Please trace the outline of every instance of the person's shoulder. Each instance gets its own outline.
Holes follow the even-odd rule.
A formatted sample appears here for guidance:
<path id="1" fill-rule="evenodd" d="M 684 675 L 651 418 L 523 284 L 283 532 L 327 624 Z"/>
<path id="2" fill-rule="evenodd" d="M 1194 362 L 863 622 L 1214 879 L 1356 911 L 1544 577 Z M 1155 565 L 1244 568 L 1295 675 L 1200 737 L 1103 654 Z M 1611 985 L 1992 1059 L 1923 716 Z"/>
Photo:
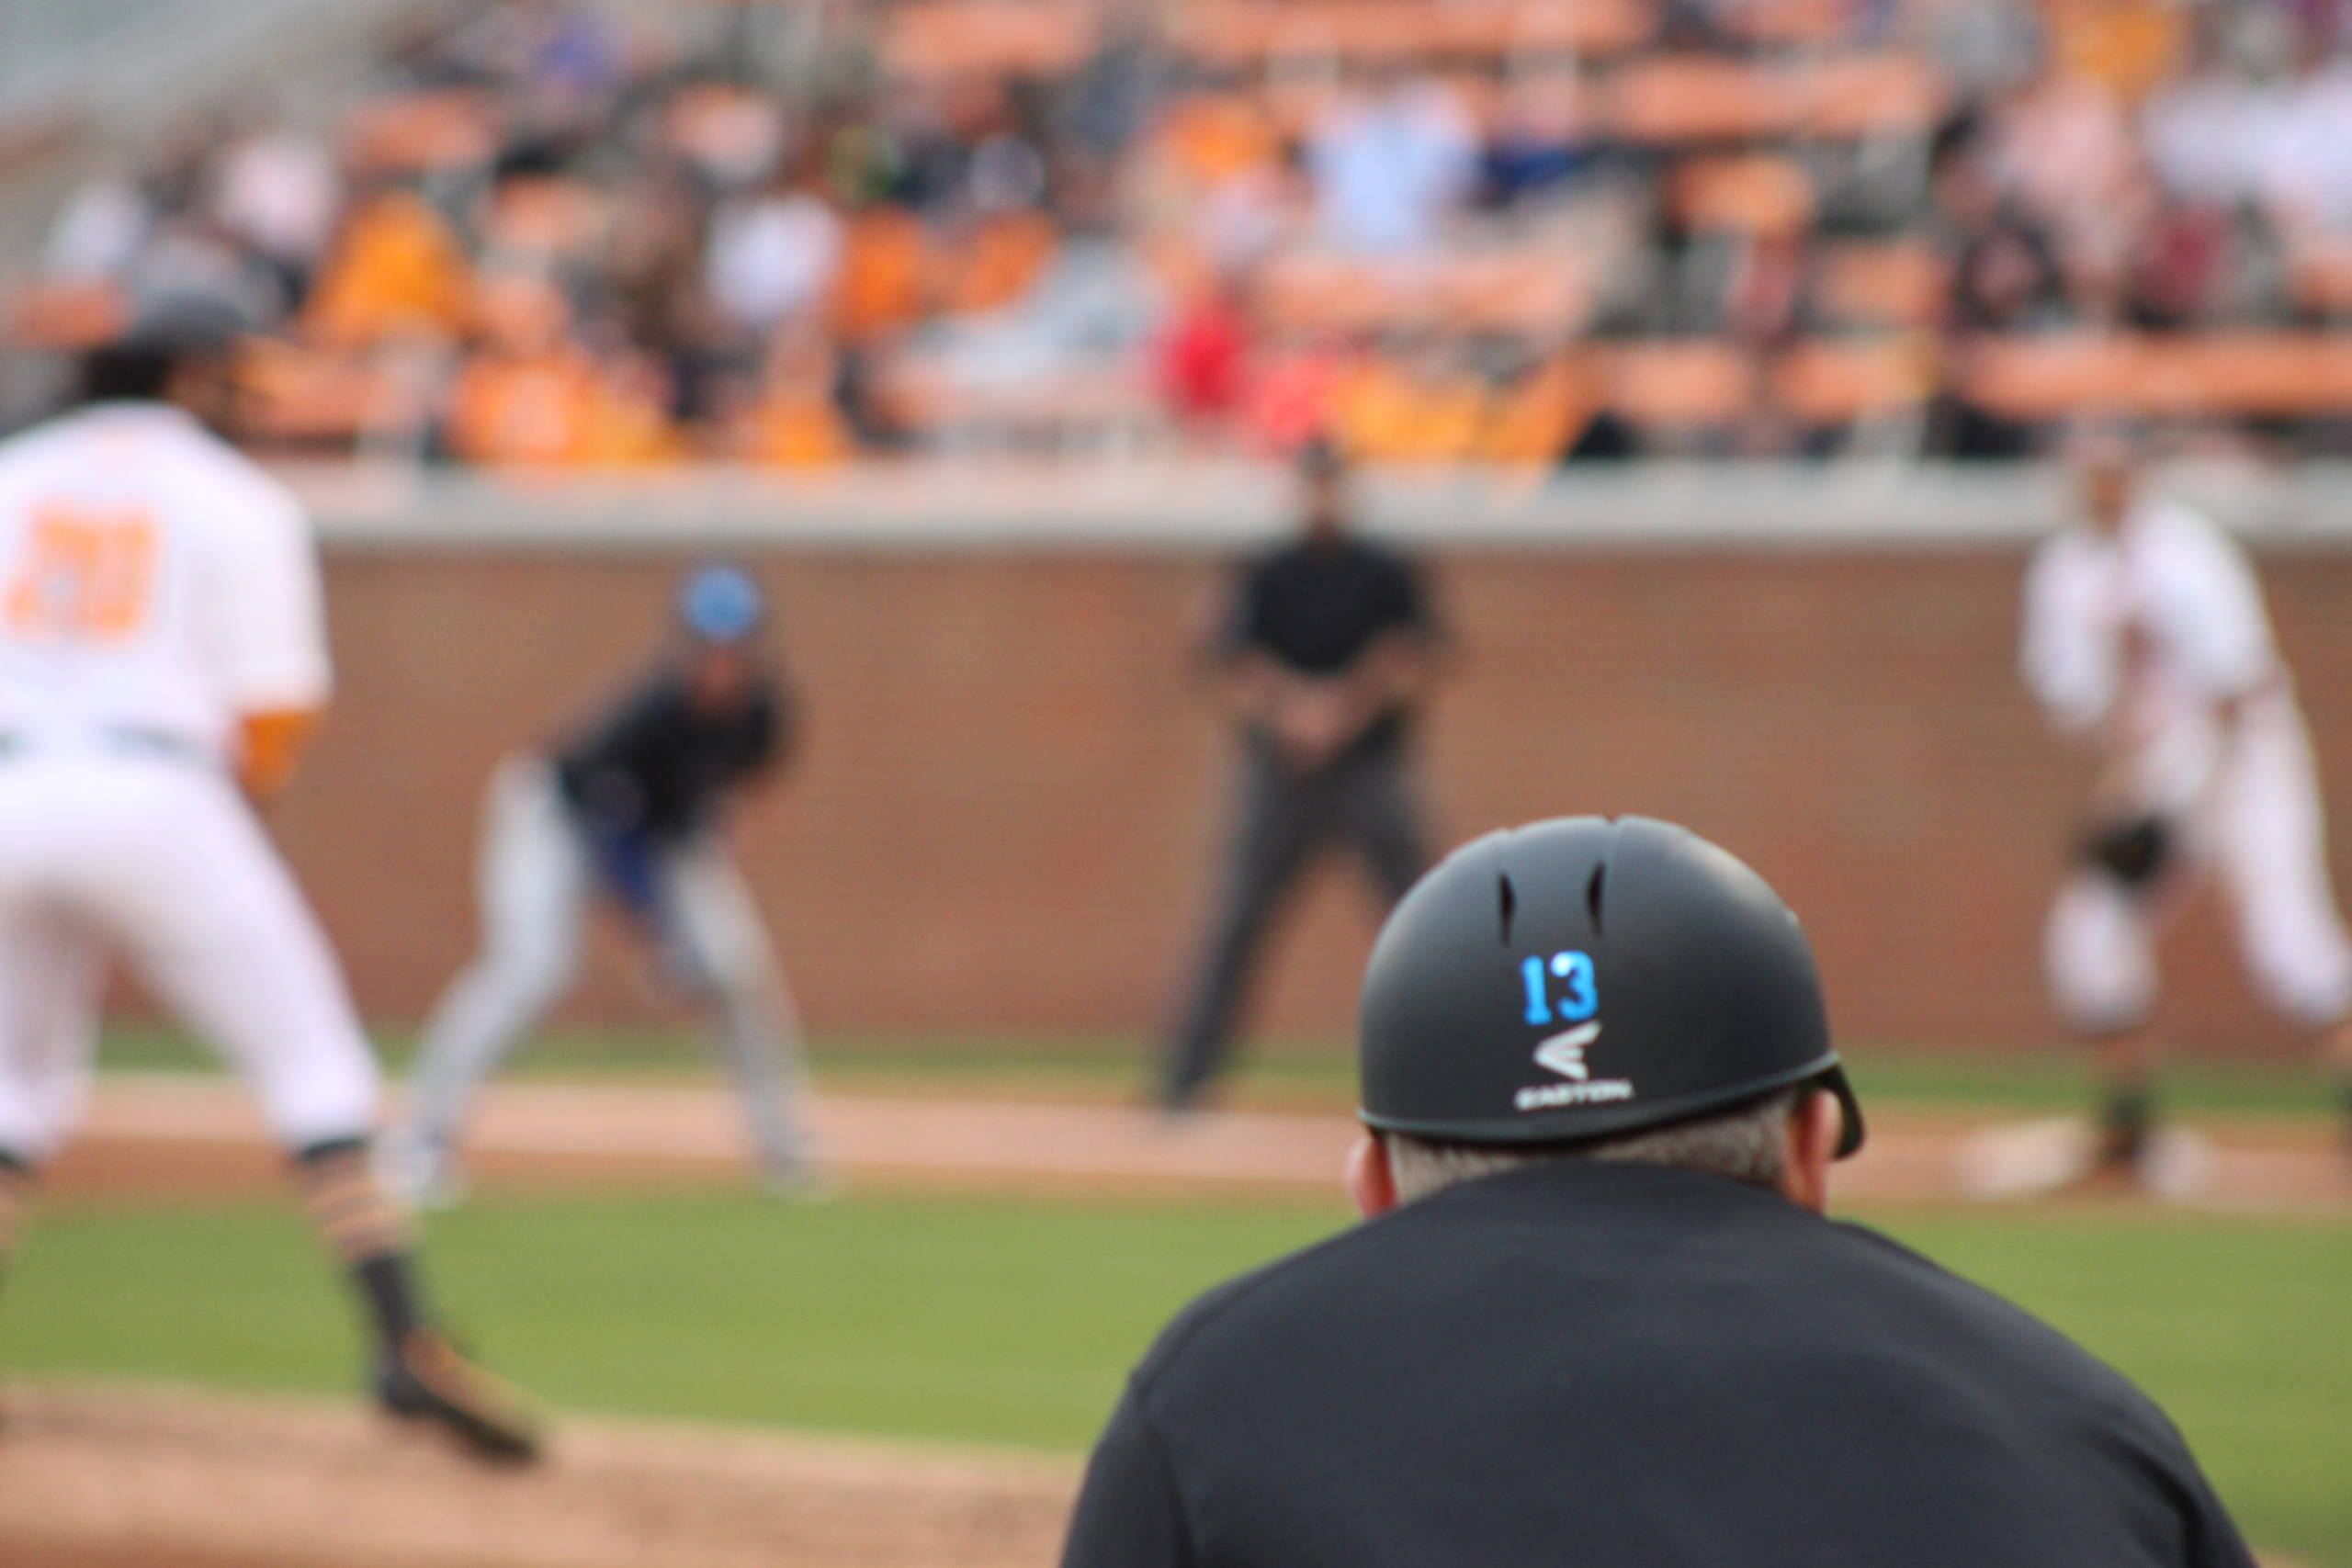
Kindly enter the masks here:
<path id="1" fill-rule="evenodd" d="M 88 462 L 93 445 L 105 437 L 105 427 L 88 408 L 67 410 L 24 427 L 0 440 L 0 462 L 10 471 L 23 471 L 54 463 L 72 467 Z"/>
<path id="2" fill-rule="evenodd" d="M 2132 548 L 2136 569 L 2146 580 L 2174 592 L 2194 595 L 2211 592 L 2217 586 L 2245 580 L 2253 566 L 2245 547 L 2219 522 L 2199 507 L 2168 497 L 2151 503 L 2133 517 Z"/>
<path id="3" fill-rule="evenodd" d="M 1262 545 L 1238 558 L 1234 564 L 1237 574 L 1246 581 L 1256 583 L 1289 568 L 1304 558 L 1304 546 L 1297 540 L 1286 538 L 1276 542 Z"/>
<path id="4" fill-rule="evenodd" d="M 2207 511 L 2174 495 L 2154 498 L 2133 511 L 2129 525 L 2133 541 L 2142 547 L 2177 552 L 2211 553 L 2215 551 L 2235 553 L 2238 547 L 2230 533 Z"/>
<path id="5" fill-rule="evenodd" d="M 1940 1265 L 1871 1226 L 1835 1221 L 1820 1227 L 1827 1247 L 1847 1260 L 1839 1270 L 1851 1281 L 1873 1277 L 1883 1289 L 1873 1292 L 1882 1308 L 1899 1308 L 1905 1331 L 1938 1341 L 1950 1353 L 1963 1357 L 1989 1381 L 1998 1376 L 2008 1393 L 2042 1401 L 2064 1418 L 2113 1430 L 2132 1430 L 2161 1443 L 2173 1432 L 2168 1419 L 2136 1384 L 2051 1324 L 1996 1292 Z"/>
<path id="6" fill-rule="evenodd" d="M 1345 540 L 1348 549 L 1358 559 L 1393 572 L 1410 573 L 1419 570 L 1419 558 L 1410 549 L 1397 541 L 1370 536 L 1361 533 L 1351 533 Z"/>
<path id="7" fill-rule="evenodd" d="M 2042 537 L 2029 555 L 2025 579 L 2026 590 L 2039 603 L 2079 605 L 2089 602 L 2086 596 L 2119 559 L 2107 541 L 2086 526 L 2069 524 Z"/>
<path id="8" fill-rule="evenodd" d="M 641 714 L 667 714 L 684 711 L 690 705 L 688 683 L 683 671 L 665 660 L 639 672 L 621 689 L 614 706 Z"/>
<path id="9" fill-rule="evenodd" d="M 1361 1223 L 1208 1290 L 1170 1321 L 1135 1371 L 1135 1383 L 1147 1395 L 1167 1385 L 1238 1370 L 1247 1376 L 1268 1337 L 1266 1331 L 1304 1314 L 1321 1314 L 1326 1303 L 1337 1299 L 1340 1280 L 1369 1255 L 1384 1250 L 1384 1243 L 1408 1213 L 1410 1205 L 1375 1220 Z"/>
<path id="10" fill-rule="evenodd" d="M 2104 547 L 2101 539 L 2088 528 L 2079 524 L 2067 524 L 2047 533 L 2035 543 L 2029 556 L 2030 566 L 2037 570 L 2059 570 L 2077 567 L 2094 560 L 2101 555 Z"/>
<path id="11" fill-rule="evenodd" d="M 168 437 L 174 460 L 185 477 L 201 488 L 194 493 L 209 508 L 234 526 L 272 531 L 308 531 L 308 512 L 291 486 L 220 437 L 191 420 L 173 425 Z"/>
<path id="12" fill-rule="evenodd" d="M 26 427 L 0 439 L 0 482 L 16 480 L 43 467 L 64 445 L 66 421 L 51 420 Z"/>

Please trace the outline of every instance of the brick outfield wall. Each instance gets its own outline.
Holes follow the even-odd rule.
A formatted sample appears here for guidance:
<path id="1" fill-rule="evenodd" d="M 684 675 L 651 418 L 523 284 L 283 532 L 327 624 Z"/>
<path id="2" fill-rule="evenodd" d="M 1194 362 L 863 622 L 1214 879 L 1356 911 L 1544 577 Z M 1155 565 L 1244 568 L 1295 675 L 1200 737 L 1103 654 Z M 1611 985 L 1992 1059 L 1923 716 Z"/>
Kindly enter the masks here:
<path id="1" fill-rule="evenodd" d="M 1433 816 L 1446 841 L 1551 813 L 1643 811 L 1685 821 L 1749 858 L 1803 913 L 1820 950 L 1839 1031 L 1857 1041 L 1995 1046 L 2053 1038 L 2035 964 L 2039 920 L 2086 770 L 2047 738 L 2011 674 L 2018 553 L 1985 548 L 1872 552 L 1459 553 L 1434 563 L 1464 660 L 1422 736 Z M 807 750 L 786 784 L 738 822 L 743 855 L 807 1014 L 825 1032 L 1136 1034 L 1163 1011 L 1204 899 L 1223 803 L 1226 750 L 1217 722 L 1186 682 L 1179 651 L 1214 576 L 1209 562 L 1153 553 L 933 555 L 796 550 L 761 558 L 807 703 Z M 330 594 L 345 690 L 311 768 L 277 817 L 280 833 L 345 958 L 363 1009 L 390 1022 L 416 1018 L 469 949 L 474 836 L 481 787 L 498 756 L 547 733 L 630 669 L 659 631 L 674 561 L 643 554 L 348 549 L 330 554 Z M 1351 867 L 1323 869 L 1276 940 L 1255 1019 L 1272 1035 L 1337 1034 L 1347 1029 L 1372 919 Z M 2282 637 L 2300 674 L 2335 799 L 2352 792 L 2352 699 L 2335 674 L 2352 666 L 2352 556 L 2302 554 L 2264 563 Z M 2294 1040 L 2250 1004 L 2210 910 L 2169 944 L 2173 1026 L 2200 1048 L 2283 1053 Z M 643 1019 L 650 1005 L 607 932 L 572 1018 Z"/>

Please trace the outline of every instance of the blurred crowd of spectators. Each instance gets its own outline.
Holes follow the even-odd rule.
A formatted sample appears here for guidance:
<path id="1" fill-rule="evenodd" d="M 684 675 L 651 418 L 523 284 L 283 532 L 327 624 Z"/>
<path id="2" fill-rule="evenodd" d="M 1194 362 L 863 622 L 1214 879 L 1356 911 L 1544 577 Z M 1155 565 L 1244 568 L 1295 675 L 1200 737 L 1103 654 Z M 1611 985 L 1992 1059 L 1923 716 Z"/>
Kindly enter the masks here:
<path id="1" fill-rule="evenodd" d="M 2207 430 L 2257 431 L 2309 449 L 2352 449 L 2352 370 L 2328 328 L 2352 309 L 2352 0 L 907 0 L 867 7 L 696 7 L 694 26 L 641 6 L 507 0 L 440 16 L 395 44 L 327 120 L 235 107 L 188 130 L 138 173 L 85 186 L 58 219 L 19 324 L 62 340 L 77 290 L 206 289 L 235 298 L 258 329 L 238 377 L 245 437 L 279 449 L 400 451 L 499 466 L 645 465 L 703 457 L 800 468 L 913 449 L 1274 451 L 1325 432 L 1370 460 L 1548 464 L 1657 453 L 2021 455 L 2071 406 L 2114 402 Z"/>

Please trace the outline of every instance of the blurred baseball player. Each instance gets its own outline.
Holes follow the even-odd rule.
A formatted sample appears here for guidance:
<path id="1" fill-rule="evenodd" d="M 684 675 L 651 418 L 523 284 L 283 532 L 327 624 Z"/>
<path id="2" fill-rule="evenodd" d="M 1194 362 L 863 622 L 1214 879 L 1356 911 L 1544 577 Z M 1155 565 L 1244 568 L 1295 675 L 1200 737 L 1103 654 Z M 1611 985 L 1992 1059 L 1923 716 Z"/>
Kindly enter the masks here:
<path id="1" fill-rule="evenodd" d="M 719 1049 L 740 1089 L 767 1187 L 784 1196 L 808 1196 L 819 1190 L 798 1113 L 800 1055 L 796 1015 L 753 901 L 729 855 L 718 820 L 723 800 L 772 771 L 788 747 L 792 710 L 784 686 L 762 655 L 764 601 L 754 581 L 735 566 L 711 565 L 691 573 L 678 592 L 676 643 L 651 675 L 589 728 L 546 754 L 510 759 L 492 780 L 480 870 L 484 950 L 445 997 L 424 1034 L 412 1088 L 413 1122 L 390 1152 L 395 1181 L 420 1203 L 448 1204 L 462 1193 L 453 1159 L 454 1143 L 471 1093 L 567 987 L 577 965 L 583 914 L 601 893 L 651 948 L 673 985 L 716 1013 Z"/>
<path id="2" fill-rule="evenodd" d="M 1348 527 L 1346 468 L 1336 451 L 1317 442 L 1302 451 L 1298 469 L 1306 501 L 1299 537 L 1247 563 L 1238 575 L 1217 634 L 1205 651 L 1243 739 L 1240 787 L 1219 899 L 1190 988 L 1162 1047 L 1162 1108 L 1179 1113 L 1197 1104 L 1225 1064 L 1243 992 L 1272 918 L 1313 858 L 1340 841 L 1361 851 L 1385 907 L 1401 897 L 1428 863 L 1408 761 L 1413 713 L 1430 684 L 1442 637 L 1420 570 L 1412 559 L 1352 536 Z"/>
<path id="3" fill-rule="evenodd" d="M 205 430 L 192 412 L 217 406 L 233 314 L 206 298 L 149 300 L 130 333 L 85 358 L 83 408 L 0 446 L 0 1258 L 38 1172 L 65 1139 L 87 1096 L 106 956 L 128 958 L 153 995 L 224 1055 L 254 1089 L 319 1228 L 352 1272 L 376 1339 L 375 1391 L 388 1412 L 447 1429 L 484 1458 L 527 1460 L 538 1441 L 521 1401 L 456 1355 L 422 1306 L 403 1213 L 379 1190 L 368 1158 L 379 1073 L 323 936 L 252 809 L 285 784 L 330 692 L 321 592 L 306 519 L 292 495 Z"/>
<path id="4" fill-rule="evenodd" d="M 2352 950 L 2330 886 L 2313 755 L 2290 675 L 2278 656 L 2256 575 L 2241 550 L 2213 524 L 2182 502 L 2146 492 L 2124 437 L 2098 432 L 2076 443 L 2080 516 L 2040 548 L 2026 581 L 2021 660 L 2026 681 L 2057 728 L 2094 749 L 2101 767 L 2074 866 L 2056 895 L 2044 936 L 2047 976 L 2062 1017 L 2095 1045 L 2105 1094 L 2097 1134 L 2040 1172 L 2044 1184 L 2098 1170 L 2135 1176 L 2162 1189 L 2184 1180 L 2154 1134 L 2155 938 L 2167 915 L 2209 877 L 2227 896 L 2245 964 L 2259 992 L 2278 1010 L 2320 1036 L 2352 1102 Z"/>

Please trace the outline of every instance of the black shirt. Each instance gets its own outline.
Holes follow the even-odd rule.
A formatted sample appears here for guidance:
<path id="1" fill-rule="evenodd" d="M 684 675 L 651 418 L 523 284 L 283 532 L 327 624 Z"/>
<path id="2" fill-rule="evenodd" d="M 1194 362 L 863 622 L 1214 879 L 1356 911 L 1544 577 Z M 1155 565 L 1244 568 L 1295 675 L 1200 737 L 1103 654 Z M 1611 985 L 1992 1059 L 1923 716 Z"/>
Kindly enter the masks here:
<path id="1" fill-rule="evenodd" d="M 555 751 L 554 761 L 563 795 L 585 821 L 602 831 L 666 840 L 684 838 L 705 825 L 722 794 L 768 766 L 782 750 L 790 715 L 788 700 L 774 676 L 759 673 L 742 701 L 715 712 L 695 705 L 683 673 L 664 669 L 636 689 L 593 727 Z"/>
<path id="2" fill-rule="evenodd" d="M 2252 1568 L 2252 1559 L 2168 1420 L 2126 1381 L 2037 1320 L 1870 1231 L 1830 1222 L 1768 1192 L 1715 1177 L 1655 1167 L 1572 1162 L 1529 1168 L 1450 1188 L 1210 1293 L 1177 1318 L 1136 1371 L 1094 1456 L 1064 1559 L 1065 1568 Z"/>
<path id="3" fill-rule="evenodd" d="M 1420 572 L 1407 557 L 1351 536 L 1299 540 L 1256 558 L 1243 568 L 1220 649 L 1228 657 L 1254 650 L 1299 675 L 1328 678 L 1348 671 L 1383 637 L 1396 632 L 1431 634 L 1434 626 Z M 1386 749 L 1400 738 L 1407 716 L 1394 707 L 1375 718 L 1350 753 Z"/>

